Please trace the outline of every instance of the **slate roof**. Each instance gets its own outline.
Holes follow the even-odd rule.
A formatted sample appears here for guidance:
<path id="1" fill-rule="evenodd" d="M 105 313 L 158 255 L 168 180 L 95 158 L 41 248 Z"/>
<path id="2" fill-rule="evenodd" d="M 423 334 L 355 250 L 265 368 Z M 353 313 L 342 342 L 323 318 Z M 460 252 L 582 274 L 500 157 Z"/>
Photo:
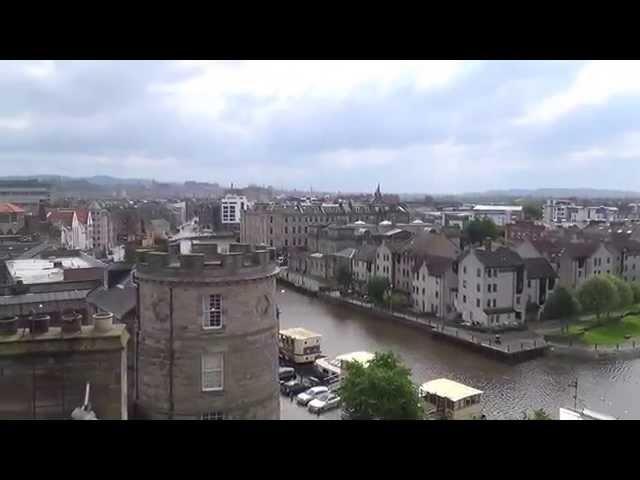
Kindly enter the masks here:
<path id="1" fill-rule="evenodd" d="M 377 247 L 374 245 L 363 245 L 362 247 L 358 248 L 355 254 L 355 259 L 357 260 L 370 262 L 375 260 L 376 258 Z"/>
<path id="2" fill-rule="evenodd" d="M 60 223 L 68 227 L 71 227 L 73 218 L 74 212 L 73 210 L 69 211 L 60 211 L 56 210 L 50 212 L 47 217 L 48 221 L 53 224 Z"/>
<path id="3" fill-rule="evenodd" d="M 513 267 L 523 265 L 523 260 L 517 252 L 505 247 L 500 247 L 496 249 L 489 251 L 482 249 L 476 249 L 475 252 L 477 259 L 486 267 L 494 268 Z"/>
<path id="4" fill-rule="evenodd" d="M 137 300 L 136 289 L 130 275 L 125 281 L 109 289 L 105 289 L 103 286 L 96 289 L 87 296 L 87 302 L 98 307 L 99 309 L 113 313 L 116 319 L 120 320 L 128 313 L 135 309 Z"/>
<path id="5" fill-rule="evenodd" d="M 523 260 L 527 273 L 527 277 L 531 279 L 548 278 L 554 278 L 558 276 L 547 259 L 543 258 L 527 258 Z"/>
<path id="6" fill-rule="evenodd" d="M 77 209 L 75 212 L 79 222 L 82 224 L 87 224 L 88 219 L 89 215 L 89 210 L 84 208 L 80 208 L 82 209 Z"/>
<path id="7" fill-rule="evenodd" d="M 594 254 L 599 247 L 600 243 L 589 242 L 584 243 L 568 243 L 564 245 L 564 251 L 569 257 L 573 259 L 580 258 L 585 258 L 589 257 Z"/>
<path id="8" fill-rule="evenodd" d="M 441 275 L 447 271 L 454 262 L 455 260 L 451 258 L 430 255 L 421 256 L 414 264 L 413 271 L 415 273 L 421 269 L 425 263 L 430 275 L 437 276 Z"/>
<path id="9" fill-rule="evenodd" d="M 0 305 L 5 305 L 28 304 L 70 300 L 80 300 L 86 298 L 90 290 L 66 290 L 68 291 L 63 291 L 40 293 L 30 293 L 6 296 L 0 296 Z"/>

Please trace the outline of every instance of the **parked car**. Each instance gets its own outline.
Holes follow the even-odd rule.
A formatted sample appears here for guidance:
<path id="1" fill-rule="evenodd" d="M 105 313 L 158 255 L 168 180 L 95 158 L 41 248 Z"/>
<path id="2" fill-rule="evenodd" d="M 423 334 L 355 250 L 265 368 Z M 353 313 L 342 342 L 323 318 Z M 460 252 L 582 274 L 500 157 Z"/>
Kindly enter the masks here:
<path id="1" fill-rule="evenodd" d="M 339 407 L 340 403 L 340 397 L 332 393 L 328 392 L 317 397 L 309 402 L 308 409 L 311 413 L 319 413 L 337 408 Z"/>
<path id="2" fill-rule="evenodd" d="M 307 380 L 294 379 L 283 383 L 280 387 L 282 394 L 287 395 L 297 395 L 309 389 L 311 386 Z"/>
<path id="3" fill-rule="evenodd" d="M 311 401 L 321 395 L 328 392 L 328 388 L 324 386 L 315 386 L 297 395 L 296 402 L 300 405 L 305 406 Z"/>
<path id="4" fill-rule="evenodd" d="M 296 373 L 294 368 L 290 367 L 280 367 L 279 370 L 279 379 L 282 381 L 287 381 L 295 378 L 296 377 Z"/>

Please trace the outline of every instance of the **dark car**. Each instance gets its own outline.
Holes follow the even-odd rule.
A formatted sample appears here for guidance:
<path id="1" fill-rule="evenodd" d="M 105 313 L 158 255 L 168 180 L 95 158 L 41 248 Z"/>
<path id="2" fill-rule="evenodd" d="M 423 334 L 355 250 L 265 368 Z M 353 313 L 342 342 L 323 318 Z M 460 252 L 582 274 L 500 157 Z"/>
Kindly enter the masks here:
<path id="1" fill-rule="evenodd" d="M 295 369 L 291 367 L 280 367 L 279 370 L 279 380 L 282 381 L 287 381 L 293 379 L 295 379 L 296 375 Z"/>
<path id="2" fill-rule="evenodd" d="M 295 379 L 286 382 L 281 385 L 281 392 L 285 395 L 294 396 L 307 390 L 312 386 L 306 379 L 304 380 Z"/>

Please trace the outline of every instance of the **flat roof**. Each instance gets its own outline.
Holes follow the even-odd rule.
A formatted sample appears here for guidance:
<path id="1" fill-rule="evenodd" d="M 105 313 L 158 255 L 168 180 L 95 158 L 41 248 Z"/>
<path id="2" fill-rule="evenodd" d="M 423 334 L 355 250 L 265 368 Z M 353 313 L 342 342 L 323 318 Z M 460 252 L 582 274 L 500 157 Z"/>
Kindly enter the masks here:
<path id="1" fill-rule="evenodd" d="M 514 206 L 492 205 L 477 205 L 472 209 L 475 211 L 522 211 L 523 207 L 521 206 Z"/>
<path id="2" fill-rule="evenodd" d="M 420 388 L 422 394 L 428 393 L 451 400 L 451 401 L 456 402 L 462 399 L 480 394 L 484 392 L 446 378 L 440 378 L 422 384 Z"/>
<path id="3" fill-rule="evenodd" d="M 280 330 L 280 334 L 288 336 L 293 338 L 302 340 L 306 339 L 315 338 L 321 337 L 321 334 L 311 331 L 301 327 L 296 327 L 287 329 L 283 330 Z"/>
<path id="4" fill-rule="evenodd" d="M 369 363 L 374 357 L 374 354 L 364 351 L 353 352 L 344 354 L 337 356 L 335 360 L 341 362 L 347 361 L 348 362 L 353 361 L 357 361 L 365 365 Z"/>
<path id="5" fill-rule="evenodd" d="M 14 281 L 22 280 L 23 284 L 58 282 L 64 280 L 64 270 L 75 269 L 81 269 L 99 267 L 105 267 L 106 265 L 99 261 L 90 257 L 84 256 L 75 256 L 73 257 L 58 257 L 43 259 L 36 258 L 8 260 L 5 262 L 8 271 Z M 54 262 L 60 262 L 63 267 L 54 267 Z"/>

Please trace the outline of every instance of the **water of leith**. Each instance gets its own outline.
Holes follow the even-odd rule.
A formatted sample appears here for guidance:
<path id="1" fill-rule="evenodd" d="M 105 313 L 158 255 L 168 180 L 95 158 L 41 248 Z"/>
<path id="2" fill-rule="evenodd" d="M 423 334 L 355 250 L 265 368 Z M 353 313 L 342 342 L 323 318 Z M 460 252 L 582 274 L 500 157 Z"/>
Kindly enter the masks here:
<path id="1" fill-rule="evenodd" d="M 489 419 L 520 419 L 524 410 L 543 408 L 557 418 L 559 406 L 572 406 L 574 389 L 568 385 L 578 378 L 579 390 L 579 405 L 624 419 L 640 419 L 640 403 L 636 400 L 640 393 L 640 360 L 581 360 L 551 355 L 516 365 L 508 365 L 450 343 L 432 338 L 427 332 L 374 317 L 340 306 L 329 304 L 279 285 L 276 300 L 281 312 L 280 328 L 301 326 L 322 334 L 322 352 L 331 357 L 343 353 L 360 350 L 373 351 L 393 350 L 411 368 L 414 381 L 420 383 L 436 378 L 445 377 L 459 381 L 484 391 L 483 411 Z M 283 397 L 281 403 L 281 419 L 318 419 Z M 335 411 L 322 415 L 322 419 L 339 419 L 339 413 Z"/>

